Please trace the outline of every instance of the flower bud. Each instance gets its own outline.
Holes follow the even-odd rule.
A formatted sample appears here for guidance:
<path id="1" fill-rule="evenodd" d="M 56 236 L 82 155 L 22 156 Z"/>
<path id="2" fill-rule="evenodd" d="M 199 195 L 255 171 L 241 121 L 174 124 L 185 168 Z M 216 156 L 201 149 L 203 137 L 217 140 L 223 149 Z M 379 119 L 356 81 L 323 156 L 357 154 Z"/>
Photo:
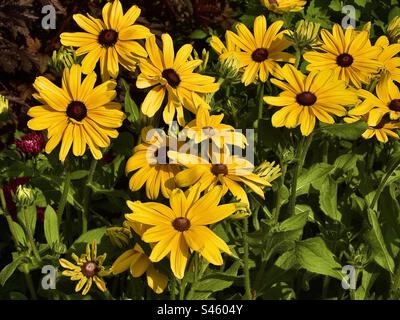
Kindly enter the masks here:
<path id="1" fill-rule="evenodd" d="M 19 206 L 22 206 L 27 207 L 32 205 L 35 199 L 34 191 L 30 187 L 22 185 L 18 186 L 15 197 L 16 201 Z"/>
<path id="2" fill-rule="evenodd" d="M 5 97 L 0 95 L 0 120 L 6 120 L 9 109 L 9 101 Z"/>
<path id="3" fill-rule="evenodd" d="M 45 142 L 43 134 L 39 132 L 34 132 L 25 135 L 20 139 L 15 142 L 16 145 L 19 150 L 28 155 L 37 155 L 41 152 L 42 152 L 45 146 Z"/>
<path id="4" fill-rule="evenodd" d="M 389 39 L 391 43 L 400 43 L 400 16 L 396 16 L 395 18 L 391 20 L 387 28 L 387 34 Z"/>
<path id="5" fill-rule="evenodd" d="M 293 42 L 295 47 L 301 50 L 312 50 L 320 46 L 321 44 L 319 37 L 320 23 L 311 22 L 304 20 L 300 20 L 296 29 L 296 30 L 289 33 L 286 37 L 292 42 Z"/>
<path id="6" fill-rule="evenodd" d="M 265 161 L 264 161 L 255 169 L 254 173 L 255 173 L 261 178 L 267 181 L 269 184 L 280 176 L 281 176 L 281 169 L 279 165 L 275 166 L 275 162 L 269 163 L 271 162 Z"/>
<path id="7" fill-rule="evenodd" d="M 65 68 L 70 68 L 74 64 L 75 64 L 79 63 L 78 59 L 74 50 L 73 49 L 61 47 L 58 51 L 53 51 L 53 54 L 51 59 L 49 63 L 49 67 L 58 75 L 61 76 Z"/>

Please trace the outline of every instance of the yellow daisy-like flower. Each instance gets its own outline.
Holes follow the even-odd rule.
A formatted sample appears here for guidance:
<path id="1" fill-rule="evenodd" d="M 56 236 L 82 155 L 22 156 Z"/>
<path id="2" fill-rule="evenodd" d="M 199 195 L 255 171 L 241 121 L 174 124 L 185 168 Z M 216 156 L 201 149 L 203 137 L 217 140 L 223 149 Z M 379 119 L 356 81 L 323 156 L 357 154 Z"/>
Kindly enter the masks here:
<path id="1" fill-rule="evenodd" d="M 170 158 L 176 161 L 187 168 L 176 175 L 175 179 L 178 186 L 182 187 L 186 187 L 195 185 L 199 185 L 200 191 L 204 191 L 208 192 L 219 185 L 223 185 L 225 193 L 228 189 L 239 201 L 249 205 L 248 196 L 242 185 L 246 185 L 254 192 L 264 199 L 264 195 L 263 188 L 271 185 L 268 181 L 253 173 L 254 169 L 254 165 L 247 160 L 236 156 L 232 156 L 225 154 L 212 154 L 212 159 L 211 163 L 200 157 L 194 155 L 181 153 L 170 151 L 168 154 Z"/>
<path id="2" fill-rule="evenodd" d="M 368 121 L 371 126 L 376 126 L 382 119 L 384 115 L 388 114 L 392 120 L 396 120 L 400 118 L 400 90 L 391 80 L 384 85 L 378 86 L 376 88 L 376 95 L 366 90 L 361 89 L 357 92 L 359 96 L 365 100 L 356 106 L 356 107 L 349 111 L 349 115 L 358 116 L 362 115 L 369 114 L 369 119 Z"/>
<path id="3" fill-rule="evenodd" d="M 374 74 L 378 73 L 378 69 L 383 65 L 377 59 L 383 48 L 371 45 L 368 31 L 357 32 L 350 28 L 346 28 L 345 33 L 340 25 L 335 24 L 333 28 L 333 34 L 326 30 L 322 30 L 321 35 L 323 44 L 320 49 L 321 52 L 308 52 L 304 54 L 304 59 L 310 63 L 307 67 L 307 71 L 320 71 L 329 69 L 334 71 L 338 75 L 339 79 L 344 80 L 359 89 L 363 83 L 366 84 L 370 82 L 370 77 Z"/>
<path id="4" fill-rule="evenodd" d="M 382 64 L 382 68 L 380 74 L 380 78 L 377 86 L 387 86 L 386 82 L 395 81 L 400 83 L 400 57 L 397 56 L 400 52 L 400 44 L 394 44 L 390 45 L 387 36 L 382 36 L 378 38 L 378 39 L 374 45 L 380 47 L 384 50 L 379 54 L 378 59 Z"/>
<path id="5" fill-rule="evenodd" d="M 200 59 L 188 60 L 191 54 L 193 49 L 192 45 L 187 44 L 180 48 L 175 57 L 172 38 L 167 34 L 162 34 L 163 50 L 161 51 L 157 45 L 155 35 L 146 40 L 146 49 L 149 55 L 149 59 L 141 61 L 139 65 L 141 72 L 137 79 L 136 86 L 141 89 L 146 88 L 153 87 L 147 95 L 142 104 L 141 108 L 143 113 L 149 117 L 153 117 L 161 107 L 167 94 L 167 104 L 163 112 L 163 119 L 168 125 L 172 122 L 176 113 L 180 125 L 185 125 L 183 107 L 195 114 L 197 113 L 197 102 L 201 100 L 201 104 L 207 104 L 200 95 L 208 93 L 213 93 L 219 90 L 220 84 L 216 83 L 213 77 L 201 75 L 193 72 L 203 62 Z"/>
<path id="6" fill-rule="evenodd" d="M 112 273 L 116 275 L 129 270 L 133 278 L 141 277 L 145 272 L 148 285 L 155 293 L 159 294 L 164 291 L 168 283 L 168 277 L 156 270 L 152 262 L 147 256 L 139 244 L 135 244 L 134 248 L 126 251 L 116 259 L 111 268 Z M 135 222 L 125 221 L 123 226 L 128 226 L 141 237 L 148 228 L 139 223 Z"/>
<path id="7" fill-rule="evenodd" d="M 73 65 L 71 69 L 65 68 L 64 70 L 61 88 L 55 85 L 45 77 L 38 77 L 33 85 L 38 93 L 33 96 L 43 104 L 30 108 L 28 114 L 32 119 L 28 123 L 28 127 L 33 130 L 48 130 L 48 139 L 45 151 L 50 154 L 60 142 L 61 144 L 59 159 L 64 161 L 71 148 L 75 156 L 81 156 L 85 154 L 87 144 L 95 159 L 103 158 L 100 149 L 110 146 L 110 138 L 116 138 L 119 134 L 116 129 L 121 126 L 125 116 L 119 103 L 112 102 L 116 95 L 116 83 L 113 79 L 95 87 L 97 75 L 93 72 L 82 81 L 81 66 Z"/>
<path id="8" fill-rule="evenodd" d="M 240 48 L 243 52 L 233 52 L 236 58 L 245 69 L 242 78 L 242 82 L 247 86 L 254 82 L 258 76 L 259 81 L 265 82 L 268 78 L 270 73 L 275 75 L 279 66 L 278 62 L 287 62 L 294 63 L 295 59 L 293 55 L 282 51 L 291 45 L 290 41 L 286 40 L 284 36 L 288 31 L 280 31 L 284 23 L 283 21 L 274 22 L 268 29 L 265 16 L 259 16 L 255 19 L 254 26 L 254 36 L 243 23 L 237 24 L 236 28 L 237 34 L 228 31 L 229 36 L 232 38 L 232 42 Z"/>
<path id="9" fill-rule="evenodd" d="M 346 88 L 346 82 L 338 80 L 332 70 L 320 71 L 313 71 L 307 76 L 302 73 L 291 65 L 287 65 L 282 68 L 282 74 L 286 82 L 281 81 L 273 78 L 271 82 L 283 90 L 278 97 L 269 96 L 264 98 L 265 103 L 282 108 L 279 111 L 275 112 L 272 118 L 272 123 L 274 127 L 283 127 L 292 128 L 297 127 L 300 123 L 302 135 L 306 136 L 310 135 L 314 128 L 317 119 L 322 122 L 331 124 L 336 123 L 332 115 L 341 116 L 345 116 L 347 112 L 344 106 L 355 104 L 358 98 L 356 93 Z"/>
<path id="10" fill-rule="evenodd" d="M 93 283 L 94 282 L 98 289 L 103 292 L 107 291 L 105 282 L 101 277 L 109 275 L 110 272 L 105 270 L 103 264 L 106 257 L 106 253 L 100 256 L 97 256 L 97 248 L 96 241 L 93 241 L 91 245 L 87 243 L 86 252 L 79 257 L 73 252 L 71 256 L 75 262 L 75 264 L 65 259 L 60 259 L 59 261 L 60 265 L 66 269 L 61 274 L 67 277 L 70 277 L 72 281 L 79 281 L 76 285 L 75 292 L 80 292 L 83 288 L 82 295 L 86 295 L 89 291 Z"/>
<path id="11" fill-rule="evenodd" d="M 143 47 L 135 40 L 148 38 L 151 34 L 149 29 L 143 26 L 134 23 L 140 15 L 141 11 L 136 5 L 131 7 L 124 15 L 122 6 L 120 0 L 115 0 L 112 2 L 108 2 L 103 8 L 102 14 L 103 20 L 95 18 L 89 15 L 86 17 L 81 14 L 76 14 L 72 17 L 75 21 L 85 32 L 66 33 L 61 34 L 61 43 L 65 46 L 79 47 L 75 53 L 79 56 L 86 55 L 82 62 L 83 70 L 85 74 L 91 73 L 94 69 L 98 61 L 100 61 L 100 69 L 103 80 L 108 80 L 110 76 L 115 79 L 119 73 L 119 64 L 129 71 L 135 70 L 138 59 L 147 57 L 147 54 Z"/>
<path id="12" fill-rule="evenodd" d="M 223 149 L 225 145 L 237 146 L 243 149 L 247 143 L 247 139 L 242 133 L 235 131 L 234 127 L 222 123 L 224 116 L 223 114 L 215 115 L 210 115 L 209 110 L 203 107 L 200 107 L 195 119 L 188 123 L 185 128 L 189 138 L 194 140 L 195 143 L 201 143 L 202 141 L 209 140 L 221 149 Z"/>
<path id="13" fill-rule="evenodd" d="M 133 171 L 136 171 L 130 179 L 129 186 L 132 191 L 136 191 L 140 189 L 146 184 L 146 194 L 148 198 L 154 200 L 158 198 L 160 191 L 165 198 L 169 198 L 172 190 L 176 188 L 174 177 L 180 170 L 179 165 L 170 162 L 167 154 L 168 150 L 177 150 L 179 145 L 177 140 L 167 136 L 164 133 L 154 129 L 146 128 L 142 130 L 142 139 L 144 142 L 134 148 L 134 152 L 133 156 L 129 158 L 126 167 L 126 173 L 128 174 Z"/>
<path id="14" fill-rule="evenodd" d="M 307 2 L 306 0 L 261 0 L 261 3 L 265 6 L 266 6 L 268 10 L 272 11 L 278 14 L 282 14 L 286 12 L 297 12 L 303 10 Z"/>
<path id="15" fill-rule="evenodd" d="M 233 56 L 233 52 L 241 51 L 240 50 L 235 44 L 232 40 L 230 33 L 226 32 L 225 37 L 226 45 L 216 36 L 212 36 L 211 39 L 210 44 L 214 51 L 218 54 L 219 58 L 219 60 L 224 61 Z"/>
<path id="16" fill-rule="evenodd" d="M 172 193 L 170 199 L 170 206 L 152 202 L 148 203 L 143 203 L 139 201 L 134 202 L 128 201 L 127 204 L 133 213 L 125 215 L 127 221 L 139 222 L 151 226 L 143 235 L 142 240 L 149 243 L 156 243 L 150 255 L 150 261 L 157 262 L 169 254 L 171 268 L 176 278 L 183 279 L 188 260 L 190 256 L 190 250 L 196 251 L 209 262 L 215 265 L 222 265 L 223 261 L 221 251 L 231 255 L 232 254 L 226 243 L 207 227 L 207 225 L 214 224 L 224 219 L 236 211 L 236 204 L 230 204 L 218 205 L 223 195 L 222 187 L 217 187 L 200 198 L 201 193 L 198 188 L 192 188 L 188 190 L 186 195 L 181 189 L 175 189 Z"/>
<path id="17" fill-rule="evenodd" d="M 365 139 L 369 139 L 375 136 L 378 141 L 384 143 L 388 142 L 389 141 L 389 137 L 391 137 L 395 139 L 400 139 L 399 135 L 396 131 L 400 128 L 400 121 L 391 121 L 388 117 L 384 117 L 377 125 L 373 126 L 369 126 L 367 130 L 361 135 Z"/>

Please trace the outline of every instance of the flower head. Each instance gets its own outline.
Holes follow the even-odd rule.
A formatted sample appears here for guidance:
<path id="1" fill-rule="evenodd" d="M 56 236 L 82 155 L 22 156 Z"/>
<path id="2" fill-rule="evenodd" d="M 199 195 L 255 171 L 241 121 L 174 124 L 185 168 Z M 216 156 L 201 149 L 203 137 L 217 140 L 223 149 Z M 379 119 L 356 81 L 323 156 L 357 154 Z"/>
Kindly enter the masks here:
<path id="1" fill-rule="evenodd" d="M 16 145 L 19 150 L 28 155 L 37 155 L 41 152 L 42 152 L 45 147 L 45 142 L 43 134 L 39 132 L 34 132 L 25 135 L 20 139 L 15 142 Z"/>
<path id="2" fill-rule="evenodd" d="M 61 274 L 65 276 L 70 277 L 72 281 L 78 281 L 75 288 L 75 292 L 80 292 L 83 288 L 82 295 L 86 295 L 89 291 L 93 283 L 94 282 L 99 290 L 103 292 L 107 291 L 106 285 L 102 277 L 110 274 L 110 272 L 106 270 L 103 264 L 106 257 L 106 253 L 100 256 L 97 256 L 97 248 L 96 241 L 93 241 L 92 244 L 87 244 L 86 252 L 79 257 L 74 253 L 71 255 L 76 264 L 64 259 L 59 260 L 60 265 L 66 269 Z"/>
<path id="3" fill-rule="evenodd" d="M 320 23 L 310 22 L 305 20 L 301 20 L 298 25 L 295 31 L 289 31 L 287 37 L 293 44 L 297 49 L 302 51 L 305 50 L 310 50 L 317 49 L 321 44 L 319 36 Z"/>
<path id="4" fill-rule="evenodd" d="M 149 59 L 141 61 L 139 66 L 141 71 L 136 83 L 137 87 L 142 89 L 152 87 L 143 102 L 141 108 L 143 113 L 149 117 L 153 117 L 157 111 L 161 108 L 165 97 L 167 96 L 167 104 L 163 112 L 163 119 L 167 124 L 171 124 L 176 114 L 180 125 L 185 125 L 183 107 L 195 114 L 197 113 L 197 106 L 200 100 L 200 104 L 207 104 L 200 95 L 208 93 L 213 93 L 219 90 L 220 84 L 216 83 L 213 77 L 198 74 L 193 71 L 202 64 L 202 60 L 198 59 L 188 61 L 193 49 L 192 45 L 187 44 L 180 48 L 175 56 L 172 38 L 167 34 L 162 35 L 163 48 L 161 51 L 157 45 L 155 35 L 146 40 L 146 49 L 149 55 Z"/>
<path id="5" fill-rule="evenodd" d="M 381 119 L 379 123 L 375 125 L 369 125 L 368 128 L 361 136 L 365 139 L 370 139 L 374 137 L 380 142 L 385 143 L 389 141 L 389 137 L 391 137 L 398 140 L 400 137 L 398 131 L 400 128 L 400 121 L 395 121 L 391 120 L 387 115 Z"/>
<path id="6" fill-rule="evenodd" d="M 376 95 L 366 90 L 362 89 L 358 90 L 358 94 L 363 100 L 363 102 L 358 104 L 357 106 L 349 111 L 349 115 L 354 116 L 359 116 L 368 114 L 368 122 L 370 126 L 375 126 L 379 124 L 384 116 L 388 114 L 391 120 L 396 120 L 400 119 L 400 90 L 392 81 L 388 81 L 381 85 L 376 87 Z"/>
<path id="7" fill-rule="evenodd" d="M 374 45 L 382 48 L 382 52 L 379 54 L 378 59 L 382 65 L 380 71 L 380 77 L 377 86 L 386 86 L 387 82 L 394 81 L 400 83 L 400 60 L 398 56 L 400 52 L 400 43 L 390 45 L 387 36 L 380 36 Z"/>
<path id="8" fill-rule="evenodd" d="M 254 36 L 243 23 L 237 24 L 236 28 L 237 34 L 228 31 L 229 36 L 234 44 L 241 49 L 241 52 L 234 52 L 234 55 L 239 62 L 241 66 L 246 67 L 242 76 L 242 82 L 247 86 L 255 81 L 257 77 L 262 82 L 266 82 L 270 74 L 275 75 L 279 66 L 278 62 L 287 62 L 294 63 L 295 59 L 294 56 L 282 51 L 288 48 L 292 44 L 283 36 L 288 32 L 284 31 L 279 32 L 285 22 L 279 21 L 275 22 L 268 28 L 265 16 L 259 16 L 255 19 L 254 26 Z"/>
<path id="9" fill-rule="evenodd" d="M 176 150 L 178 146 L 178 142 L 173 138 L 166 135 L 158 130 L 147 128 L 142 130 L 142 139 L 144 142 L 134 148 L 134 152 L 133 156 L 129 158 L 126 167 L 126 173 L 135 172 L 130 179 L 129 186 L 132 191 L 137 191 L 146 183 L 146 194 L 148 198 L 153 200 L 157 199 L 161 191 L 164 197 L 169 198 L 172 190 L 176 188 L 174 178 L 180 170 L 179 166 L 170 162 L 167 154 L 169 150 Z"/>
<path id="10" fill-rule="evenodd" d="M 270 185 L 266 180 L 254 173 L 254 165 L 247 160 L 239 157 L 223 153 L 213 153 L 211 162 L 197 156 L 170 151 L 168 156 L 187 168 L 176 175 L 175 179 L 178 186 L 183 187 L 198 185 L 201 191 L 208 192 L 217 186 L 222 184 L 224 193 L 228 190 L 240 201 L 249 205 L 248 195 L 242 185 L 247 185 L 250 189 L 264 199 L 264 195 L 263 188 Z"/>
<path id="11" fill-rule="evenodd" d="M 143 58 L 147 56 L 146 52 L 143 48 L 136 40 L 148 38 L 151 34 L 148 28 L 134 23 L 140 15 L 141 11 L 136 5 L 131 7 L 124 15 L 121 1 L 115 0 L 113 2 L 109 2 L 103 7 L 102 16 L 103 20 L 95 18 L 89 15 L 76 14 L 72 17 L 75 21 L 85 32 L 65 33 L 61 34 L 61 43 L 65 46 L 79 47 L 76 53 L 79 56 L 86 55 L 82 62 L 83 70 L 84 74 L 90 74 L 95 68 L 98 61 L 100 60 L 100 67 L 103 80 L 108 80 L 110 76 L 115 79 L 119 73 L 119 64 L 129 71 L 134 71 L 139 58 Z"/>
<path id="12" fill-rule="evenodd" d="M 216 36 L 212 36 L 211 39 L 210 44 L 214 51 L 218 54 L 219 58 L 219 60 L 224 61 L 233 56 L 233 52 L 239 52 L 240 50 L 235 44 L 232 40 L 231 34 L 228 32 L 226 32 L 225 37 L 226 45 Z"/>
<path id="13" fill-rule="evenodd" d="M 267 8 L 269 10 L 279 14 L 282 14 L 286 12 L 297 12 L 303 10 L 307 2 L 306 0 L 261 0 L 262 4 L 264 4 Z"/>
<path id="14" fill-rule="evenodd" d="M 334 70 L 340 80 L 344 80 L 359 89 L 362 84 L 368 84 L 371 76 L 377 73 L 382 64 L 377 59 L 379 54 L 382 50 L 380 47 L 372 46 L 369 39 L 369 35 L 368 31 L 357 32 L 348 27 L 345 31 L 336 23 L 333 28 L 333 34 L 326 30 L 322 30 L 321 35 L 323 44 L 318 52 L 308 52 L 304 54 L 304 59 L 310 63 L 307 67 L 307 71 L 313 71 Z"/>
<path id="15" fill-rule="evenodd" d="M 24 206 L 27 207 L 33 204 L 35 199 L 35 194 L 32 188 L 25 185 L 19 185 L 17 188 L 15 196 L 16 203 L 20 206 Z"/>
<path id="16" fill-rule="evenodd" d="M 202 197 L 201 198 L 199 188 L 192 188 L 188 190 L 186 194 L 180 189 L 175 189 L 171 194 L 169 206 L 154 202 L 144 203 L 138 201 L 134 202 L 128 201 L 128 207 L 134 212 L 125 216 L 128 221 L 139 222 L 151 227 L 142 236 L 143 241 L 150 243 L 155 243 L 149 258 L 153 262 L 158 262 L 169 254 L 170 264 L 172 270 L 175 276 L 179 279 L 183 278 L 188 260 L 190 256 L 190 250 L 199 252 L 206 260 L 215 265 L 222 265 L 223 261 L 221 251 L 230 254 L 232 253 L 226 243 L 206 226 L 216 223 L 231 215 L 236 209 L 235 204 L 230 204 L 218 205 L 221 199 L 223 192 L 221 187 L 217 187 Z"/>
<path id="17" fill-rule="evenodd" d="M 28 123 L 28 127 L 33 130 L 47 130 L 49 139 L 44 150 L 49 154 L 61 143 L 59 158 L 63 162 L 71 148 L 75 156 L 81 156 L 85 154 L 87 144 L 95 159 L 100 159 L 102 155 L 100 149 L 110 146 L 110 138 L 115 138 L 119 135 L 117 129 L 121 126 L 125 116 L 119 103 L 111 102 L 116 96 L 116 83 L 113 79 L 95 87 L 97 77 L 94 72 L 88 75 L 82 82 L 81 77 L 82 67 L 74 64 L 70 69 L 66 68 L 63 73 L 62 88 L 58 87 L 44 77 L 38 77 L 33 85 L 38 93 L 33 96 L 43 104 L 30 108 L 28 115 L 33 118 Z"/>
<path id="18" fill-rule="evenodd" d="M 135 244 L 133 248 L 127 250 L 115 260 L 111 268 L 112 273 L 116 275 L 129 270 L 133 278 L 141 277 L 145 272 L 148 285 L 155 293 L 159 294 L 164 291 L 168 283 L 168 278 L 162 273 L 155 268 L 152 262 L 139 244 Z M 149 228 L 139 223 L 130 221 L 125 221 L 124 226 L 130 228 L 127 230 L 132 230 L 140 236 Z"/>
<path id="19" fill-rule="evenodd" d="M 279 177 L 282 173 L 281 174 L 281 169 L 279 165 L 275 165 L 275 160 L 271 163 L 267 161 L 263 161 L 259 166 L 255 168 L 254 173 L 255 173 L 260 177 L 266 180 L 269 184 L 271 187 L 271 183 Z"/>
<path id="20" fill-rule="evenodd" d="M 338 80 L 332 70 L 318 71 L 313 71 L 307 76 L 302 73 L 291 65 L 287 65 L 282 68 L 282 74 L 285 82 L 273 78 L 271 82 L 283 90 L 277 97 L 273 96 L 264 97 L 265 102 L 273 106 L 280 107 L 279 111 L 275 112 L 272 118 L 272 122 L 273 126 L 278 127 L 286 126 L 288 128 L 294 128 L 301 124 L 301 131 L 304 136 L 310 135 L 314 128 L 317 119 L 322 122 L 331 124 L 336 123 L 332 115 L 343 117 L 347 112 L 345 106 L 357 103 L 357 94 L 351 90 L 347 89 L 344 81 Z"/>

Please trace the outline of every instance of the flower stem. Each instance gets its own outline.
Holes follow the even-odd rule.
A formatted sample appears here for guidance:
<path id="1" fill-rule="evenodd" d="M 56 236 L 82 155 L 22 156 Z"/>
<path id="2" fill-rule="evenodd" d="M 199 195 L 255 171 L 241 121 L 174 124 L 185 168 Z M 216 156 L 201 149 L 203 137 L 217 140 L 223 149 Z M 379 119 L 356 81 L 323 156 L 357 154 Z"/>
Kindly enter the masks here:
<path id="1" fill-rule="evenodd" d="M 25 278 L 32 300 L 37 300 L 37 295 L 34 286 L 33 281 L 31 276 L 27 265 L 26 264 L 23 266 L 24 272 L 23 271 Z"/>
<path id="2" fill-rule="evenodd" d="M 59 205 L 57 210 L 58 226 L 60 226 L 62 221 L 62 218 L 67 201 L 69 191 L 71 182 L 71 174 L 68 162 L 65 165 L 64 172 L 65 170 L 65 176 L 63 189 L 62 194 Z"/>
<path id="3" fill-rule="evenodd" d="M 280 211 L 282 203 L 281 200 L 282 190 L 282 186 L 284 186 L 286 173 L 287 171 L 287 163 L 282 163 L 281 168 L 282 166 L 281 172 L 282 172 L 279 183 L 278 188 L 275 194 L 275 207 L 273 213 L 273 218 L 274 224 L 277 224 L 279 220 Z"/>
<path id="4" fill-rule="evenodd" d="M 296 69 L 298 69 L 300 65 L 302 54 L 302 50 L 298 48 L 296 48 L 295 59 L 296 57 L 295 65 L 294 65 Z"/>
<path id="5" fill-rule="evenodd" d="M 390 177 L 393 173 L 400 165 L 400 156 L 388 169 L 387 173 L 385 174 L 380 183 L 373 199 L 370 206 L 371 209 L 374 209 L 378 203 L 379 198 L 381 194 L 386 186 L 386 184 Z"/>
<path id="6" fill-rule="evenodd" d="M 252 299 L 251 292 L 250 271 L 249 273 L 249 252 L 248 233 L 249 227 L 248 222 L 248 218 L 246 218 L 245 220 L 244 218 L 243 231 L 243 247 L 244 251 L 243 256 L 244 281 L 245 292 L 244 299 L 246 300 L 250 300 Z"/>
<path id="7" fill-rule="evenodd" d="M 311 135 L 306 137 L 304 136 L 303 135 L 302 139 L 299 144 L 296 157 L 297 159 L 296 165 L 294 169 L 293 177 L 290 190 L 289 204 L 288 209 L 289 207 L 289 215 L 292 216 L 295 214 L 296 196 L 297 190 L 297 186 L 298 178 L 303 167 L 308 150 L 312 140 L 312 133 Z"/>
<path id="8" fill-rule="evenodd" d="M 82 204 L 83 202 L 82 215 L 82 234 L 86 233 L 88 229 L 88 222 L 89 210 L 88 210 L 91 191 L 90 187 L 93 181 L 93 179 L 97 164 L 98 161 L 94 158 L 91 163 L 87 180 L 84 188 L 83 195 L 83 199 Z"/>

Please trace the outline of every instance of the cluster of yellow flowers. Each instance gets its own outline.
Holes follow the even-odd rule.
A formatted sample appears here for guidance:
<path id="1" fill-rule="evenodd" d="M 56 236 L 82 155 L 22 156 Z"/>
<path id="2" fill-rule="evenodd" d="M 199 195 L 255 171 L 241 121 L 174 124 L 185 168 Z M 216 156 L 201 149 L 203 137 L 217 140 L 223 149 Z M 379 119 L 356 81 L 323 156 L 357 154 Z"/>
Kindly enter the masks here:
<path id="1" fill-rule="evenodd" d="M 156 202 L 126 202 L 133 212 L 125 215 L 126 221 L 120 231 L 113 234 L 121 245 L 129 245 L 134 234 L 150 245 L 152 251 L 146 254 L 143 247 L 136 243 L 119 257 L 107 272 L 102 265 L 106 256 L 97 257 L 95 242 L 82 257 L 73 256 L 76 265 L 61 258 L 60 264 L 67 269 L 63 274 L 78 282 L 76 289 L 86 294 L 94 282 L 101 291 L 107 291 L 102 275 L 117 274 L 129 270 L 134 278 L 146 273 L 148 285 L 158 294 L 166 288 L 168 277 L 157 270 L 153 264 L 169 256 L 171 270 L 176 278 L 182 280 L 191 254 L 196 252 L 211 264 L 219 265 L 223 263 L 221 252 L 231 254 L 230 247 L 208 227 L 230 216 L 238 210 L 237 203 L 220 204 L 222 198 L 228 191 L 243 205 L 250 206 L 245 186 L 264 199 L 264 188 L 280 175 L 279 168 L 272 163 L 264 163 L 257 171 L 249 160 L 230 154 L 228 145 L 245 149 L 247 144 L 246 137 L 230 126 L 222 123 L 223 115 L 210 115 L 210 107 L 205 96 L 219 90 L 220 85 L 214 78 L 194 72 L 204 61 L 192 58 L 193 47 L 187 43 L 176 52 L 172 39 L 167 33 L 161 36 L 162 48 L 158 46 L 156 36 L 147 28 L 135 23 L 141 11 L 136 5 L 124 13 L 120 0 L 115 0 L 104 5 L 102 19 L 76 14 L 73 19 L 85 32 L 63 33 L 60 38 L 63 45 L 77 47 L 76 56 L 84 56 L 81 65 L 75 64 L 64 69 L 61 88 L 42 76 L 33 83 L 36 90 L 35 98 L 42 104 L 29 109 L 29 129 L 48 131 L 47 153 L 51 153 L 60 144 L 59 159 L 64 161 L 71 149 L 74 156 L 83 156 L 87 146 L 96 160 L 102 157 L 101 149 L 109 146 L 112 138 L 116 138 L 125 116 L 116 100 L 116 82 L 121 66 L 128 71 L 140 70 L 135 86 L 140 89 L 151 88 L 141 106 L 144 116 L 153 117 L 164 106 L 162 112 L 164 122 L 169 125 L 176 119 L 194 143 L 212 142 L 204 157 L 180 151 L 177 137 L 147 127 L 142 130 L 142 142 L 136 147 L 126 166 L 126 174 L 134 172 L 128 185 L 133 192 L 145 186 L 147 198 L 154 201 L 161 195 L 169 200 L 169 206 Z M 381 37 L 374 46 L 370 43 L 368 31 L 343 30 L 339 25 L 335 25 L 332 32 L 321 30 L 319 45 L 304 53 L 309 74 L 303 74 L 298 67 L 300 58 L 284 51 L 294 44 L 290 40 L 290 31 L 282 29 L 284 21 L 277 21 L 268 26 L 265 16 L 255 18 L 253 34 L 242 22 L 236 25 L 236 32 L 226 31 L 226 44 L 216 37 L 211 38 L 211 45 L 222 61 L 231 60 L 241 74 L 245 87 L 258 82 L 262 85 L 272 77 L 270 82 L 283 91 L 277 96 L 266 96 L 263 101 L 280 109 L 272 115 L 272 126 L 292 128 L 299 126 L 304 136 L 310 135 L 315 127 L 317 118 L 322 123 L 335 124 L 334 116 L 343 117 L 348 122 L 364 119 L 370 125 L 363 138 L 376 136 L 379 141 L 387 142 L 389 136 L 400 138 L 394 130 L 400 127 L 400 91 L 394 82 L 400 82 L 400 61 L 396 56 L 400 51 L 400 44 L 389 44 L 387 37 Z M 267 8 L 278 13 L 301 10 L 307 1 L 263 0 Z M 186 124 L 184 109 L 196 115 L 195 119 Z M 99 62 L 102 83 L 97 85 L 96 67 Z M 362 87 L 376 87 L 376 96 Z M 137 40 L 145 42 L 144 48 Z"/>
<path id="2" fill-rule="evenodd" d="M 221 40 L 214 36 L 210 44 L 219 56 L 220 60 L 233 59 L 237 60 L 242 73 L 242 81 L 246 86 L 258 81 L 262 83 L 268 81 L 269 73 L 275 78 L 270 81 L 283 91 L 277 96 L 268 96 L 263 99 L 267 104 L 281 109 L 272 116 L 272 126 L 292 128 L 299 126 L 304 137 L 310 135 L 315 127 L 316 119 L 323 123 L 332 124 L 336 122 L 332 116 L 345 117 L 344 121 L 349 123 L 364 119 L 368 124 L 368 129 L 362 136 L 367 139 L 375 136 L 380 142 L 388 142 L 388 135 L 398 139 L 398 135 L 395 131 L 400 125 L 398 114 L 400 105 L 399 89 L 395 82 L 400 83 L 400 59 L 397 57 L 400 51 L 399 43 L 390 44 L 386 36 L 381 36 L 373 46 L 370 41 L 368 30 L 357 31 L 350 28 L 344 30 L 338 24 L 334 25 L 332 32 L 325 30 L 321 31 L 319 45 L 304 52 L 303 57 L 308 64 L 306 68 L 309 74 L 305 75 L 294 64 L 299 65 L 300 56 L 296 59 L 290 54 L 283 51 L 295 43 L 288 41 L 293 33 L 287 30 L 279 32 L 283 25 L 283 21 L 274 22 L 268 29 L 265 16 L 258 16 L 254 23 L 254 34 L 242 23 L 236 24 L 236 33 L 226 31 L 226 47 Z M 302 40 L 312 33 L 304 30 L 305 35 Z M 315 35 L 309 41 L 316 43 Z M 376 87 L 376 95 L 370 92 Z M 309 27 L 315 29 L 313 25 Z"/>

